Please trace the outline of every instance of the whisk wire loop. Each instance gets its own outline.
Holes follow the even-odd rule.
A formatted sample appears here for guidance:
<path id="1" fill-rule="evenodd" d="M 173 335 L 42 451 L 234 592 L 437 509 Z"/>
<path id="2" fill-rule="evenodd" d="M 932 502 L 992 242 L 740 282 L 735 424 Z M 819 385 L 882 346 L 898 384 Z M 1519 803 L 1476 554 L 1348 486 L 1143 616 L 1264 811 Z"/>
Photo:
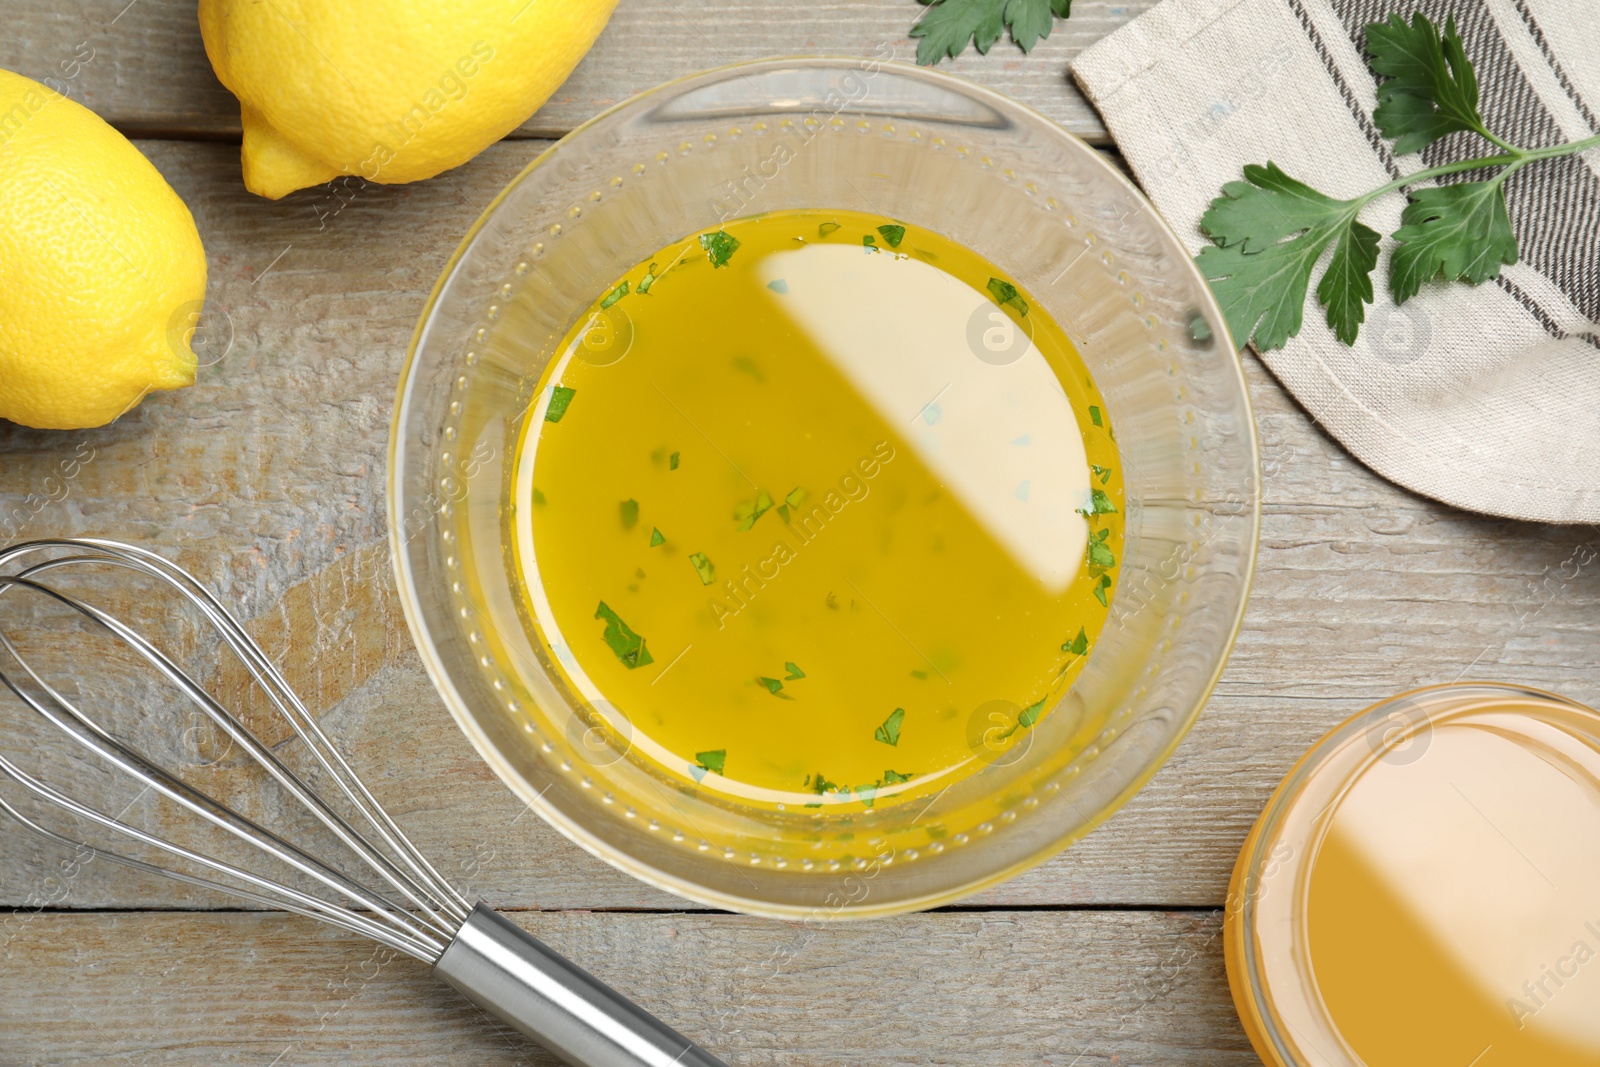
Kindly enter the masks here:
<path id="1" fill-rule="evenodd" d="M 15 567 L 15 574 L 0 573 L 0 600 L 7 609 L 29 593 L 65 608 L 125 647 L 220 730 L 381 882 L 375 889 L 196 787 L 102 725 L 81 690 L 73 700 L 35 665 L 0 614 L 0 683 L 27 707 L 108 766 L 144 788 L 115 816 L 46 783 L 0 751 L 0 778 L 82 822 L 179 861 L 190 869 L 175 869 L 79 840 L 45 824 L 0 792 L 0 812 L 44 838 L 94 857 L 316 920 L 375 941 L 428 963 L 434 975 L 577 1067 L 724 1067 L 721 1061 L 482 903 L 471 907 L 426 860 L 373 797 L 280 672 L 234 616 L 194 576 L 152 552 L 112 541 L 53 539 L 0 548 L 0 568 Z M 125 569 L 158 581 L 177 594 L 218 634 L 355 812 L 354 822 L 333 807 L 197 679 L 142 633 L 54 580 L 72 571 L 105 566 Z M 293 885 L 148 831 L 123 818 L 150 791 L 308 880 Z"/>
<path id="2" fill-rule="evenodd" d="M 0 577 L 0 594 L 23 588 L 67 606 L 122 642 L 161 674 L 415 911 L 368 890 L 290 842 L 179 779 L 112 736 L 44 679 L 1 628 L 0 644 L 28 681 L 0 667 L 0 680 L 29 707 L 117 769 L 206 820 L 349 899 L 354 907 L 341 906 L 147 833 L 77 802 L 40 782 L 8 760 L 0 759 L 0 771 L 41 799 L 117 833 L 266 891 L 267 896 L 209 879 L 199 879 L 88 845 L 95 853 L 129 865 L 332 922 L 430 962 L 438 958 L 468 913 L 466 903 L 420 855 L 369 793 L 278 672 L 236 620 L 193 576 L 158 556 L 133 547 L 98 541 L 33 542 L 0 553 L 0 564 L 46 548 L 70 549 L 80 553 L 37 561 L 16 575 Z M 44 572 L 92 564 L 122 567 L 159 579 L 179 593 L 208 620 L 389 852 L 382 851 L 316 794 L 230 712 L 158 648 L 115 617 L 40 580 Z M 56 841 L 73 841 L 22 816 L 13 805 L 0 801 L 0 809 Z"/>

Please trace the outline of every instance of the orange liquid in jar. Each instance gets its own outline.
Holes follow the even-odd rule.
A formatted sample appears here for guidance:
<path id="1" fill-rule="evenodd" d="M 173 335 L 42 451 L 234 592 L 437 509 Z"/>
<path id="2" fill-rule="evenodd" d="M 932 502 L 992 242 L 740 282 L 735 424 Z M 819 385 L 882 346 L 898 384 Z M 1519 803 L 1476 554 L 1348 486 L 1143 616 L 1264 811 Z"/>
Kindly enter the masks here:
<path id="1" fill-rule="evenodd" d="M 1322 1004 L 1349 1049 L 1369 1067 L 1571 1067 L 1600 1064 L 1600 755 L 1584 736 L 1531 717 L 1487 706 L 1466 717 L 1449 719 L 1422 740 L 1419 754 L 1377 761 L 1359 775 L 1338 802 L 1306 883 L 1306 947 Z M 1335 1049 L 1306 1048 L 1327 1062 L 1345 1062 Z"/>

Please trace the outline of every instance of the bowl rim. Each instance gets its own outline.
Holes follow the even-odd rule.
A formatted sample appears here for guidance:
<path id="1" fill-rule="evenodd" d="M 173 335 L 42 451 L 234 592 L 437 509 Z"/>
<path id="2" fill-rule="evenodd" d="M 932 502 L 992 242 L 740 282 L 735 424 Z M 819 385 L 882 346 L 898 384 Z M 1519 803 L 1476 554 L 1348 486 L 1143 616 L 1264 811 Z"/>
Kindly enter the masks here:
<path id="1" fill-rule="evenodd" d="M 431 681 L 460 730 L 501 781 L 546 823 L 595 857 L 653 887 L 697 903 L 741 913 L 781 919 L 863 919 L 920 911 L 969 897 L 1043 863 L 1088 835 L 1115 814 L 1166 765 L 1211 699 L 1232 654 L 1250 600 L 1260 543 L 1262 484 L 1259 439 L 1241 350 L 1235 345 L 1216 297 L 1190 257 L 1185 266 L 1199 284 L 1198 297 L 1234 357 L 1227 362 L 1246 415 L 1245 434 L 1252 472 L 1247 555 L 1240 598 L 1213 671 L 1166 742 L 1110 801 L 1100 806 L 1083 823 L 1011 863 L 947 889 L 873 906 L 835 908 L 774 903 L 710 889 L 694 881 L 665 871 L 613 847 L 543 798 L 500 752 L 478 722 L 437 654 L 423 611 L 400 522 L 401 482 L 405 471 L 401 445 L 403 429 L 412 402 L 417 358 L 442 292 L 475 241 L 510 193 L 568 142 L 623 111 L 648 107 L 686 84 L 717 76 L 741 75 L 756 69 L 795 66 L 859 69 L 864 62 L 894 68 L 898 75 L 955 84 L 958 91 L 1005 110 L 1019 111 L 1049 135 L 1063 139 L 1149 208 L 1155 227 L 1179 249 L 1186 247 L 1175 229 L 1142 190 L 1094 146 L 1033 107 L 962 76 L 898 61 L 839 55 L 785 55 L 727 64 L 687 73 L 611 105 L 569 131 L 537 155 L 495 195 L 466 232 L 441 270 L 422 308 L 401 368 L 389 434 L 386 492 L 388 538 L 400 602 L 413 643 Z"/>

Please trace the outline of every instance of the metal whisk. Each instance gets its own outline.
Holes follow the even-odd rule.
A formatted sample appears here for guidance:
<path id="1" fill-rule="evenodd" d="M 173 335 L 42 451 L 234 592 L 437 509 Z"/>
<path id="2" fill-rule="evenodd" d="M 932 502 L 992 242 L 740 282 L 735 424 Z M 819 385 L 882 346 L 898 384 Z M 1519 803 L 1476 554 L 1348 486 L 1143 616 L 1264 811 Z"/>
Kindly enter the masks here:
<path id="1" fill-rule="evenodd" d="M 0 681 L 28 707 L 119 772 L 293 871 L 312 893 L 161 838 L 55 790 L 0 753 L 0 773 L 38 800 L 228 881 L 191 874 L 86 844 L 38 823 L 0 793 L 0 811 L 42 836 L 117 863 L 318 920 L 373 940 L 429 964 L 436 976 L 576 1067 L 723 1067 L 715 1058 L 483 904 L 472 905 L 439 875 L 374 799 L 267 656 L 227 609 L 194 576 L 152 552 L 109 540 L 29 541 L 0 551 L 0 584 Z M 375 877 L 378 889 L 360 884 L 332 865 L 171 774 L 125 740 L 115 737 L 37 672 L 13 639 L 4 611 L 32 593 L 64 606 L 131 649 L 258 765 Z M 109 566 L 131 570 L 172 588 L 214 628 L 356 813 L 355 826 L 313 791 L 227 708 L 140 632 L 60 587 L 58 580 L 68 572 Z"/>

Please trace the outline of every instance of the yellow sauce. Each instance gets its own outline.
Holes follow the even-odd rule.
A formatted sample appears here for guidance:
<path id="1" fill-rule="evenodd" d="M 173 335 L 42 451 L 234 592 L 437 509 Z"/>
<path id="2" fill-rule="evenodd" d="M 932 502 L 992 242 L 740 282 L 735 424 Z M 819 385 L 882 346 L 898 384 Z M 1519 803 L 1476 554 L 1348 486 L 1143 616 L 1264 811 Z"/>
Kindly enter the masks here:
<path id="1" fill-rule="evenodd" d="M 1555 727 L 1487 709 L 1434 730 L 1420 759 L 1375 762 L 1340 800 L 1310 873 L 1306 903 L 1308 953 L 1323 1008 L 1352 1052 L 1368 1067 L 1571 1067 L 1600 1063 L 1600 756 L 1590 744 Z"/>
<path id="2" fill-rule="evenodd" d="M 1105 622 L 1122 552 L 1122 478 L 1106 406 L 1062 330 L 978 255 L 931 232 L 862 213 L 805 211 L 742 218 L 661 249 L 607 288 L 564 340 L 527 417 L 515 464 L 514 505 L 527 612 L 561 678 L 607 724 L 625 720 L 630 759 L 759 807 L 859 810 L 930 794 L 1002 755 L 1034 726 L 1075 678 Z"/>

